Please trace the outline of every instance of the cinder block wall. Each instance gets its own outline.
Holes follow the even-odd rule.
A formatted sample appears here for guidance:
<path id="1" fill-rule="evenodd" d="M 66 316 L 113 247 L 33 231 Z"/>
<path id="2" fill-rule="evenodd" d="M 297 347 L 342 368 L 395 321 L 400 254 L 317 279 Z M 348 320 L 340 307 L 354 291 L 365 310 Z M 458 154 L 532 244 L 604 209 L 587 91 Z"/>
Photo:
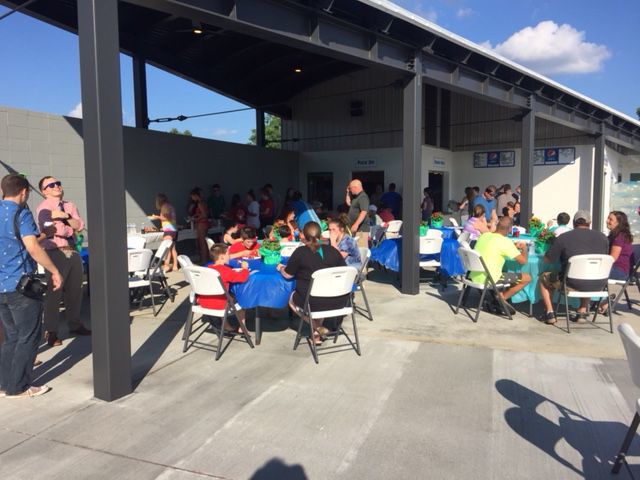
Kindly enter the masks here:
<path id="1" fill-rule="evenodd" d="M 276 192 L 283 197 L 287 187 L 298 188 L 299 153 L 164 133 L 124 127 L 124 147 L 127 223 L 149 223 L 145 216 L 154 212 L 154 199 L 157 192 L 166 193 L 177 210 L 179 221 L 184 221 L 189 191 L 196 186 L 202 187 L 208 196 L 208 187 L 214 183 L 220 183 L 228 205 L 233 193 L 243 194 L 251 188 L 258 194 L 259 188 L 267 182 L 272 183 Z M 0 106 L 0 176 L 13 172 L 25 173 L 35 189 L 40 178 L 46 175 L 54 175 L 63 182 L 65 198 L 76 203 L 86 219 L 86 198 L 82 121 L 78 119 L 10 108 Z M 42 198 L 34 191 L 29 203 L 33 211 Z M 91 219 L 87 218 L 89 232 Z"/>

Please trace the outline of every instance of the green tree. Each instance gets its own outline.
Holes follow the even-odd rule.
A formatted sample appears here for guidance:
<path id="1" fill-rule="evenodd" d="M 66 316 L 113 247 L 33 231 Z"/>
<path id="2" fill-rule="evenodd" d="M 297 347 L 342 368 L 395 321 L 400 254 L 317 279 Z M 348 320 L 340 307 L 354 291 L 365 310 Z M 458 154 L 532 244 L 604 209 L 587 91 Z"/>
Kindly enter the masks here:
<path id="1" fill-rule="evenodd" d="M 281 147 L 281 121 L 279 117 L 266 114 L 265 119 L 265 139 L 266 147 L 280 149 Z M 249 144 L 256 145 L 256 129 L 252 129 L 249 139 Z"/>
<path id="2" fill-rule="evenodd" d="M 638 119 L 640 119 L 640 107 L 637 107 L 636 112 L 636 116 L 637 114 Z"/>
<path id="3" fill-rule="evenodd" d="M 181 132 L 181 131 L 174 127 L 168 131 L 168 133 L 175 134 L 183 135 L 188 136 L 192 136 L 192 132 L 191 132 L 187 129 Z"/>

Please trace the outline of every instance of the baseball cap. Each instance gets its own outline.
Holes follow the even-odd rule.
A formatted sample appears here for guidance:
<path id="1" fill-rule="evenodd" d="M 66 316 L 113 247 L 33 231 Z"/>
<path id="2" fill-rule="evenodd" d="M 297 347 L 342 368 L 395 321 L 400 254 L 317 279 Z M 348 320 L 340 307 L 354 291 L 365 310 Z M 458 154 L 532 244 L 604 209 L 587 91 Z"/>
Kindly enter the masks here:
<path id="1" fill-rule="evenodd" d="M 369 211 L 377 212 L 377 209 L 376 205 L 370 205 L 369 207 Z"/>
<path id="2" fill-rule="evenodd" d="M 572 221 L 576 222 L 576 221 L 581 219 L 590 224 L 591 222 L 591 215 L 589 211 L 585 210 L 578 210 L 575 214 Z"/>

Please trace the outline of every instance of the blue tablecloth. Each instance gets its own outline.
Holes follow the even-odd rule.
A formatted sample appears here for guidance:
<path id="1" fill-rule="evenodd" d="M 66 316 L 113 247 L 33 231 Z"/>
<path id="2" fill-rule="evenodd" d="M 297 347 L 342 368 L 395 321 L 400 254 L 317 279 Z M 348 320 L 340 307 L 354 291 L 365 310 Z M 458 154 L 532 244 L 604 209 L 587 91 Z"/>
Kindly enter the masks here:
<path id="1" fill-rule="evenodd" d="M 556 263 L 544 263 L 543 259 L 545 255 L 535 254 L 528 254 L 527 263 L 523 265 L 518 264 L 515 260 L 506 260 L 503 269 L 506 272 L 527 272 L 531 277 L 531 281 L 524 289 L 517 293 L 510 299 L 512 303 L 519 303 L 528 301 L 533 304 L 540 300 L 540 296 L 538 286 L 538 278 L 540 273 L 546 271 L 560 271 L 560 264 Z"/>
<path id="2" fill-rule="evenodd" d="M 440 255 L 421 255 L 419 260 L 439 259 L 441 264 L 440 269 L 442 273 L 451 276 L 464 274 L 465 272 L 460 261 L 459 256 L 457 251 L 459 247 L 458 241 L 453 238 L 453 229 L 443 229 L 443 238 L 442 249 Z M 387 239 L 380 243 L 380 245 L 371 249 L 371 261 L 376 262 L 388 269 L 396 272 L 400 272 L 400 262 L 402 243 L 402 238 Z M 444 238 L 446 234 L 448 238 Z"/>
<path id="3" fill-rule="evenodd" d="M 276 265 L 265 265 L 260 259 L 252 259 L 248 261 L 251 273 L 247 282 L 231 284 L 230 291 L 235 297 L 238 304 L 245 309 L 258 307 L 273 308 L 285 308 L 288 304 L 288 300 L 295 287 L 295 280 L 286 280 L 276 269 Z M 229 264 L 233 269 L 239 266 L 239 262 L 235 260 L 231 260 Z M 282 263 L 286 263 L 286 259 L 283 259 Z"/>

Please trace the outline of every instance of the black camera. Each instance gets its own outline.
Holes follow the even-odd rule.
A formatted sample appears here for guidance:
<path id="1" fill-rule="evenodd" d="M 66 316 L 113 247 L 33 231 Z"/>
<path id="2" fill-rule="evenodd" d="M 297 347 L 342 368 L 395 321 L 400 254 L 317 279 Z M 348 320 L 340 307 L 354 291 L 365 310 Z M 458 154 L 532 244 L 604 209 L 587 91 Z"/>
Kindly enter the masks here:
<path id="1" fill-rule="evenodd" d="M 45 293 L 47 289 L 47 284 L 43 282 L 40 278 L 33 274 L 23 274 L 20 279 L 16 287 L 16 291 L 30 298 L 35 299 L 41 299 Z"/>

